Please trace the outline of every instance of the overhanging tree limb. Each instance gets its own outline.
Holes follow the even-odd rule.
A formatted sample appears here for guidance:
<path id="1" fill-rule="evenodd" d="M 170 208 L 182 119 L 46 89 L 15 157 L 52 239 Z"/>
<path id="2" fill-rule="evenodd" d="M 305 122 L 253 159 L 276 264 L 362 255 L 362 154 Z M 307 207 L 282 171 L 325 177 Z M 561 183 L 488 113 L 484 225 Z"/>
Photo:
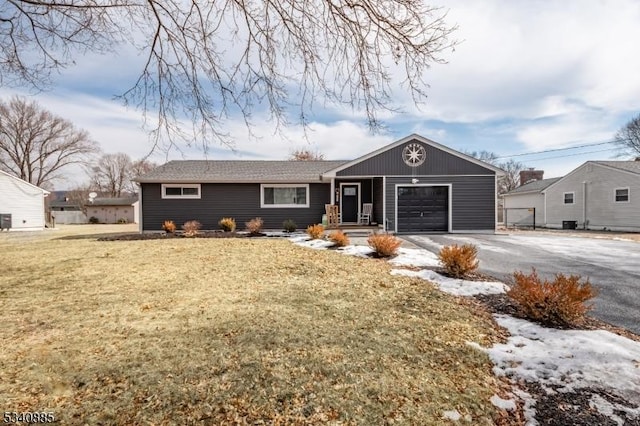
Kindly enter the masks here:
<path id="1" fill-rule="evenodd" d="M 428 86 L 425 77 L 431 64 L 444 62 L 442 53 L 456 44 L 449 38 L 456 27 L 446 26 L 444 12 L 419 0 L 145 0 L 103 0 L 30 1 L 8 0 L 0 5 L 0 85 L 25 85 L 37 88 L 50 83 L 51 73 L 72 65 L 76 55 L 85 52 L 114 52 L 126 45 L 133 45 L 146 55 L 146 60 L 131 88 L 122 94 L 121 100 L 157 117 L 148 121 L 154 134 L 203 141 L 204 150 L 212 140 L 230 145 L 231 140 L 225 125 L 230 115 L 240 114 L 250 127 L 254 113 L 265 108 L 277 126 L 287 125 L 291 110 L 298 111 L 300 123 L 306 124 L 308 115 L 317 102 L 344 105 L 363 112 L 370 127 L 377 128 L 379 112 L 398 107 L 392 100 L 392 90 L 402 85 L 416 103 L 424 100 Z M 191 122 L 188 133 L 185 121 Z"/>

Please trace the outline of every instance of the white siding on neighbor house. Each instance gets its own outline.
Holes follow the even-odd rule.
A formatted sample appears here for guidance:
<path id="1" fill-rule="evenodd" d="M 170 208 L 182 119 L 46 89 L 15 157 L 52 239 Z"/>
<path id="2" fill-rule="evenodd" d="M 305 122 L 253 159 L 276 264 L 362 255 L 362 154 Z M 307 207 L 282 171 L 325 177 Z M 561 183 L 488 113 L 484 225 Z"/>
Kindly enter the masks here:
<path id="1" fill-rule="evenodd" d="M 520 224 L 529 225 L 534 221 L 532 217 L 533 213 L 523 209 L 527 209 L 535 208 L 535 218 L 536 226 L 544 226 L 545 222 L 544 211 L 544 195 L 539 192 L 531 192 L 529 193 L 513 194 L 504 196 L 504 209 L 522 209 L 524 210 L 507 210 L 506 215 L 507 226 L 520 223 Z"/>
<path id="2" fill-rule="evenodd" d="M 12 230 L 35 230 L 44 229 L 45 223 L 44 197 L 48 192 L 16 177 L 0 172 L 0 214 L 11 214 Z"/>
<path id="3" fill-rule="evenodd" d="M 561 228 L 563 220 L 577 221 L 579 228 L 598 230 L 627 231 L 640 231 L 640 175 L 593 163 L 585 163 L 556 183 L 545 190 L 546 196 L 546 218 L 548 227 Z M 615 188 L 629 188 L 629 202 L 615 202 Z M 564 193 L 574 192 L 574 205 L 563 205 Z"/>

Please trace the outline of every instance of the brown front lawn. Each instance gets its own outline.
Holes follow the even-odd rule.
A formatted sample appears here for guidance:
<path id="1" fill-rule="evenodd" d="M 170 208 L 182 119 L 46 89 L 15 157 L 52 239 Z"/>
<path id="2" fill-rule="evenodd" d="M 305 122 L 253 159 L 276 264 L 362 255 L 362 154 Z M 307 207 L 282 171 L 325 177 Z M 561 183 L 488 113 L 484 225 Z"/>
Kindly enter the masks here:
<path id="1" fill-rule="evenodd" d="M 196 239 L 100 242 L 92 238 L 67 239 L 68 235 L 50 233 L 48 237 L 26 241 L 0 235 L 0 251 L 3 255 L 0 288 L 2 315 L 0 363 L 0 397 L 5 411 L 51 411 L 64 423 L 109 424 L 381 424 L 387 422 L 424 425 L 449 424 L 442 412 L 455 409 L 472 424 L 492 424 L 499 416 L 489 400 L 500 386 L 492 374 L 489 358 L 467 345 L 467 340 L 489 345 L 498 338 L 493 324 L 419 279 L 391 276 L 385 261 L 348 257 L 335 252 L 304 249 L 284 240 Z"/>

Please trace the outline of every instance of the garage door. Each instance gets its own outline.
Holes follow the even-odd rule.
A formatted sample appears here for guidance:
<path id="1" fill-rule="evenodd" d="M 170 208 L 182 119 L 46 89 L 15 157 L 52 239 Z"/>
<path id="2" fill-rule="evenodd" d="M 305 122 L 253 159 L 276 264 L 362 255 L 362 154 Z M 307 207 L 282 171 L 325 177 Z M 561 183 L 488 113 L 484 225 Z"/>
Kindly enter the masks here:
<path id="1" fill-rule="evenodd" d="M 397 218 L 398 232 L 407 233 L 448 231 L 448 221 L 449 199 L 447 186 L 413 186 L 409 187 L 398 187 L 397 192 Z"/>

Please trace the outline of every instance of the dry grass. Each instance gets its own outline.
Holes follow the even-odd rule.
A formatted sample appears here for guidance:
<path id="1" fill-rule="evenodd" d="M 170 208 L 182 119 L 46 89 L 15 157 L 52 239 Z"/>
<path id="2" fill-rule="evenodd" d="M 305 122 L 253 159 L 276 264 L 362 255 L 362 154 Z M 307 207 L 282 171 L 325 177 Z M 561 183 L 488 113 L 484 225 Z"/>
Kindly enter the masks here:
<path id="1" fill-rule="evenodd" d="M 489 319 L 477 316 L 419 279 L 390 276 L 387 263 L 301 248 L 282 240 L 198 239 L 98 242 L 91 238 L 65 239 L 66 233 L 49 233 L 47 238 L 32 239 L 0 235 L 3 266 L 0 282 L 3 322 L 0 333 L 4 348 L 0 353 L 0 398 L 6 411 L 53 411 L 63 424 L 246 424 L 379 424 L 389 420 L 401 424 L 449 424 L 441 412 L 454 409 L 472 418 L 472 424 L 492 424 L 497 412 L 488 400 L 498 387 L 488 358 L 467 345 L 467 340 L 489 345 L 497 337 Z"/>

